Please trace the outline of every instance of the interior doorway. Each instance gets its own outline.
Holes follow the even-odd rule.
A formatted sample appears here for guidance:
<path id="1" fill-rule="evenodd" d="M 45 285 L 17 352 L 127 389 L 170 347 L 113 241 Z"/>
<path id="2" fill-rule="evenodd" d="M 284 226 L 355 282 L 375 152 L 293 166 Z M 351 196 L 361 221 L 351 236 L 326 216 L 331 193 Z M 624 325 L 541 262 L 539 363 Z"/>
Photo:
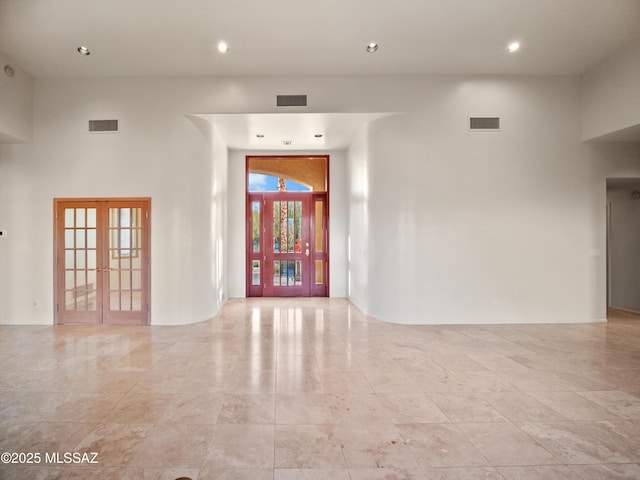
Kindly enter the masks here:
<path id="1" fill-rule="evenodd" d="M 640 178 L 619 178 L 617 179 L 607 179 L 607 307 L 640 314 Z"/>
<path id="2" fill-rule="evenodd" d="M 150 199 L 54 199 L 55 315 L 57 324 L 119 324 L 140 325 L 149 324 L 150 242 Z"/>
<path id="3" fill-rule="evenodd" d="M 246 248 L 247 267 L 246 276 L 246 292 L 248 297 L 265 296 L 273 297 L 288 296 L 329 296 L 329 231 L 328 178 L 329 156 L 247 156 Z"/>

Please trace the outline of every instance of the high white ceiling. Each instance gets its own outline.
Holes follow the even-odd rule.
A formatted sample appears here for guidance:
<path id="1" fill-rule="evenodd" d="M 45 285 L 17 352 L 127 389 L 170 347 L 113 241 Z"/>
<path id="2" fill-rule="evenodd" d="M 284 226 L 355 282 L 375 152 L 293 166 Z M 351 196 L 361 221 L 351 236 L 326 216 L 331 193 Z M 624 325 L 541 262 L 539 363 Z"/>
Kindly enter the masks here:
<path id="1" fill-rule="evenodd" d="M 366 124 L 375 119 L 388 114 L 364 113 L 301 113 L 279 114 L 257 114 L 207 114 L 199 116 L 208 120 L 217 127 L 228 148 L 255 150 L 336 150 L 348 147 L 359 130 Z M 282 142 L 292 142 L 286 145 Z"/>
<path id="2" fill-rule="evenodd" d="M 640 33 L 640 0 L 227 0 L 0 0 L 0 49 L 35 77 L 118 76 L 143 75 L 265 75 L 451 73 L 574 75 L 581 74 Z M 513 55 L 505 53 L 506 43 L 518 39 L 522 44 L 521 52 Z M 224 38 L 231 48 L 227 55 L 218 54 L 216 44 Z M 365 47 L 373 40 L 381 46 L 375 54 L 366 53 Z M 93 52 L 87 57 L 80 56 L 75 49 L 84 44 Z"/>

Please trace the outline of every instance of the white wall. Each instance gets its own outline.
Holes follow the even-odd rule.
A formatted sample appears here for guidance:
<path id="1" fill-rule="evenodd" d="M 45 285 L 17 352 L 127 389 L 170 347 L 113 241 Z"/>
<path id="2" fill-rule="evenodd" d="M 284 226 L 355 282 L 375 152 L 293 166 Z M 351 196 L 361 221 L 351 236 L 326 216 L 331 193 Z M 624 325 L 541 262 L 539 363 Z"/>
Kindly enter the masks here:
<path id="1" fill-rule="evenodd" d="M 191 112 L 171 102 L 171 82 L 167 80 L 116 79 L 112 80 L 40 80 L 36 82 L 34 140 L 30 145 L 4 146 L 0 150 L 0 223 L 9 235 L 0 244 L 3 275 L 0 321 L 4 323 L 32 323 L 51 324 L 53 320 L 53 280 L 52 203 L 54 197 L 152 197 L 151 238 L 151 316 L 153 324 L 177 324 L 204 320 L 214 315 L 227 297 L 225 256 L 226 242 L 226 147 L 208 122 L 185 115 Z M 120 119 L 120 132 L 116 134 L 86 134 L 88 119 Z"/>
<path id="2" fill-rule="evenodd" d="M 369 204 L 368 143 L 369 126 L 366 126 L 353 141 L 348 152 L 348 169 L 347 173 L 348 183 L 349 226 L 347 240 L 347 296 L 364 311 L 368 311 L 368 286 L 369 276 L 368 272 L 369 256 Z"/>
<path id="3" fill-rule="evenodd" d="M 610 258 L 610 306 L 640 312 L 640 199 L 632 198 L 631 193 L 635 191 L 640 193 L 640 179 L 632 183 L 610 183 L 607 189 L 607 196 L 610 206 L 609 240 Z"/>
<path id="4" fill-rule="evenodd" d="M 615 132 L 640 126 L 640 38 L 582 75 L 582 138 L 586 140 L 592 139 Z M 634 137 L 640 138 L 640 134 Z"/>
<path id="5" fill-rule="evenodd" d="M 30 75 L 25 71 L 9 57 L 0 52 L 0 143 L 16 143 L 27 142 L 31 140 L 33 124 L 32 105 L 34 82 Z M 8 77 L 4 71 L 5 64 L 11 66 L 14 71 L 14 77 Z"/>
<path id="6" fill-rule="evenodd" d="M 640 163 L 637 147 L 624 151 L 609 145 L 593 146 L 580 142 L 580 110 L 578 78 L 489 78 L 434 77 L 421 79 L 420 86 L 403 84 L 417 106 L 410 112 L 377 120 L 351 150 L 351 299 L 364 310 L 379 318 L 400 323 L 530 323 L 603 321 L 606 314 L 603 302 L 604 222 L 601 216 L 605 178 L 618 160 Z M 469 132 L 466 127 L 467 116 L 501 116 L 503 130 L 492 133 Z"/>
<path id="7" fill-rule="evenodd" d="M 373 121 L 346 152 L 331 152 L 332 296 L 344 294 L 347 271 L 351 273 L 351 298 L 359 307 L 385 321 L 408 323 L 550 322 L 595 321 L 605 319 L 605 177 L 632 174 L 640 167 L 640 149 L 633 145 L 590 144 L 581 142 L 579 78 L 529 77 L 396 76 L 328 77 L 174 78 L 125 78 L 36 80 L 33 144 L 0 146 L 0 226 L 10 233 L 0 244 L 0 323 L 52 323 L 53 315 L 52 201 L 54 197 L 147 196 L 152 197 L 152 322 L 157 325 L 205 320 L 214 314 L 227 296 L 244 296 L 244 226 L 244 172 L 244 152 L 228 152 L 218 133 L 189 114 L 277 112 L 275 95 L 290 92 L 309 94 L 309 112 L 402 112 Z M 501 115 L 502 132 L 487 133 L 469 132 L 466 127 L 468 115 Z M 122 132 L 115 135 L 86 135 L 87 119 L 120 118 Z M 351 262 L 345 261 L 347 238 L 351 238 Z"/>
<path id="8" fill-rule="evenodd" d="M 246 155 L 304 155 L 318 153 L 305 151 L 252 151 L 230 150 L 229 157 L 229 261 L 233 266 L 229 272 L 229 297 L 242 298 L 246 296 L 246 235 L 245 227 L 246 205 L 245 186 Z M 334 297 L 347 297 L 346 256 L 347 219 L 348 215 L 346 174 L 347 163 L 346 152 L 338 150 L 320 152 L 330 156 L 330 196 L 329 200 L 330 210 L 330 289 L 329 296 Z"/>

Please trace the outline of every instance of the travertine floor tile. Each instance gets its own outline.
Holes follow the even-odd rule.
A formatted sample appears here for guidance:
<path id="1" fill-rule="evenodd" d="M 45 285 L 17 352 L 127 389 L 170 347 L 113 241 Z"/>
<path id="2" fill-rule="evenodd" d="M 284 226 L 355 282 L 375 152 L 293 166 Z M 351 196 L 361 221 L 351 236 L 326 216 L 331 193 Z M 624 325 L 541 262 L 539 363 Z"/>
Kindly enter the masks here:
<path id="1" fill-rule="evenodd" d="M 420 471 L 409 471 L 402 469 L 378 468 L 371 468 L 367 469 L 349 469 L 350 480 L 430 480 L 431 477 L 427 477 Z"/>
<path id="2" fill-rule="evenodd" d="M 207 454 L 209 444 L 214 431 L 213 425 L 165 424 L 157 424 L 147 431 L 144 439 L 138 447 L 137 453 L 132 459 L 131 464 L 147 467 L 151 467 L 197 469 L 201 466 Z"/>
<path id="3" fill-rule="evenodd" d="M 192 477 L 192 480 L 219 480 L 273 480 L 274 476 L 272 469 L 252 469 L 248 468 L 244 469 L 218 469 L 212 468 L 210 464 L 206 464 L 197 477 Z"/>
<path id="4" fill-rule="evenodd" d="M 147 424 L 127 424 L 106 423 L 98 425 L 72 449 L 79 452 L 98 452 L 99 467 L 139 466 L 134 461 L 143 449 L 144 441 L 153 429 L 155 425 Z"/>
<path id="5" fill-rule="evenodd" d="M 64 469 L 58 480 L 83 480 L 87 478 L 105 480 L 147 480 L 153 478 L 149 476 L 145 476 L 145 470 L 140 467 L 132 467 L 128 468 L 118 467 L 101 467 L 87 466 L 79 467 L 68 467 Z M 156 478 L 164 480 L 161 476 L 154 477 Z"/>
<path id="6" fill-rule="evenodd" d="M 343 441 L 339 436 L 334 425 L 277 425 L 275 433 L 275 468 L 282 469 L 322 469 L 345 468 L 345 462 L 342 450 Z"/>
<path id="7" fill-rule="evenodd" d="M 565 421 L 566 419 L 558 413 L 542 403 L 532 396 L 524 392 L 496 392 L 482 394 L 482 397 L 488 401 L 494 408 L 511 421 L 527 421 L 538 422 Z M 556 392 L 544 392 L 547 394 Z"/>
<path id="8" fill-rule="evenodd" d="M 326 394 L 280 394 L 276 396 L 276 424 L 296 424 L 300 425 L 319 424 L 334 424 Z"/>
<path id="9" fill-rule="evenodd" d="M 375 394 L 330 394 L 327 398 L 333 418 L 336 423 L 355 423 L 359 424 L 380 422 L 387 418 L 389 414 L 384 408 L 378 398 Z"/>
<path id="10" fill-rule="evenodd" d="M 481 397 L 475 394 L 456 393 L 442 394 L 430 393 L 429 397 L 452 422 L 460 423 L 489 422 L 502 422 L 506 421 L 505 417 L 488 402 Z"/>
<path id="11" fill-rule="evenodd" d="M 349 478 L 349 472 L 345 469 L 276 469 L 274 473 L 273 480 L 329 480 L 327 479 L 336 480 L 353 480 L 353 477 Z"/>
<path id="12" fill-rule="evenodd" d="M 378 395 L 378 399 L 389 414 L 389 420 L 393 423 L 397 424 L 410 423 L 447 423 L 451 420 L 436 405 L 426 394 L 400 393 L 398 394 L 388 394 Z"/>
<path id="13" fill-rule="evenodd" d="M 460 424 L 459 428 L 490 462 L 493 466 L 518 465 L 545 465 L 562 463 L 547 450 L 539 445 L 535 441 L 516 426 L 510 423 L 474 423 L 472 424 Z"/>
<path id="14" fill-rule="evenodd" d="M 556 465 L 552 466 L 528 466 L 506 467 L 498 467 L 498 471 L 501 473 L 505 480 L 581 480 L 583 479 L 565 465 Z"/>
<path id="15" fill-rule="evenodd" d="M 605 408 L 615 414 L 626 419 L 640 419 L 640 398 L 622 391 L 588 391 L 577 393 L 590 401 Z"/>
<path id="16" fill-rule="evenodd" d="M 63 467 L 53 466 L 54 467 L 45 466 L 41 466 L 13 464 L 0 464 L 0 478 L 5 479 L 19 479 L 42 480 L 57 480 L 63 478 Z"/>
<path id="17" fill-rule="evenodd" d="M 0 478 L 48 480 L 71 478 L 170 480 L 186 475 L 194 480 L 460 480 L 545 479 L 580 480 L 640 478 L 640 321 L 622 318 L 603 325 L 517 325 L 413 326 L 384 324 L 360 312 L 345 299 L 264 299 L 231 299 L 214 319 L 197 324 L 172 327 L 76 326 L 0 327 L 0 450 L 20 452 L 98 452 L 99 465 L 0 465 Z"/>
<path id="18" fill-rule="evenodd" d="M 368 379 L 362 372 L 354 371 L 339 372 L 333 371 L 325 373 L 322 377 L 322 382 L 326 393 L 338 394 L 349 393 L 373 393 L 373 389 Z"/>
<path id="19" fill-rule="evenodd" d="M 480 452 L 455 425 L 447 424 L 403 424 L 398 426 L 400 433 L 416 459 L 423 468 L 436 467 L 448 467 L 463 466 L 467 467 L 478 466 L 487 466 L 488 462 Z"/>
<path id="20" fill-rule="evenodd" d="M 220 394 L 212 394 L 204 392 L 189 392 L 172 395 L 158 420 L 158 423 L 197 424 L 212 424 L 216 422 L 224 401 L 224 395 Z"/>
<path id="21" fill-rule="evenodd" d="M 188 469 L 180 468 L 176 469 L 144 468 L 144 480 L 174 480 L 182 477 L 191 478 L 192 480 L 199 479 L 199 470 L 195 469 Z"/>
<path id="22" fill-rule="evenodd" d="M 223 396 L 223 402 L 217 419 L 217 423 L 224 424 L 274 424 L 275 420 L 275 396 L 272 394 L 251 394 L 245 395 L 231 394 Z"/>
<path id="23" fill-rule="evenodd" d="M 575 392 L 534 392 L 530 395 L 565 418 L 571 420 L 611 420 L 621 418 L 607 409 L 591 401 Z M 523 418 L 513 420 L 527 420 Z"/>
<path id="24" fill-rule="evenodd" d="M 612 465 L 572 465 L 570 468 L 576 472 L 585 480 L 636 480 L 640 478 L 640 466 L 636 464 L 622 464 L 618 465 L 614 464 Z"/>
<path id="25" fill-rule="evenodd" d="M 343 452 L 348 468 L 390 468 L 408 470 L 419 470 L 419 465 L 408 446 L 395 426 L 391 424 L 364 424 L 360 425 L 342 424 L 337 429 L 343 442 Z"/>
<path id="26" fill-rule="evenodd" d="M 155 423 L 161 420 L 167 410 L 170 406 L 173 399 L 173 395 L 167 394 L 147 393 L 149 394 L 127 394 L 106 414 L 103 420 L 104 422 L 113 423 L 129 424 L 138 423 Z"/>
<path id="27" fill-rule="evenodd" d="M 567 464 L 589 464 L 612 463 L 631 463 L 632 461 L 626 454 L 625 450 L 619 446 L 609 447 L 588 433 L 579 423 L 562 422 L 554 423 L 525 423 L 519 425 L 523 430 L 548 450 L 553 452 L 554 456 Z"/>
<path id="28" fill-rule="evenodd" d="M 269 469 L 274 467 L 274 425 L 225 425 L 219 424 L 213 426 L 205 461 L 202 467 L 204 471 L 212 471 L 234 469 Z"/>
<path id="29" fill-rule="evenodd" d="M 504 480 L 504 478 L 494 467 L 478 467 L 470 468 L 465 467 L 461 468 L 449 468 L 427 469 L 424 478 L 426 480 Z"/>

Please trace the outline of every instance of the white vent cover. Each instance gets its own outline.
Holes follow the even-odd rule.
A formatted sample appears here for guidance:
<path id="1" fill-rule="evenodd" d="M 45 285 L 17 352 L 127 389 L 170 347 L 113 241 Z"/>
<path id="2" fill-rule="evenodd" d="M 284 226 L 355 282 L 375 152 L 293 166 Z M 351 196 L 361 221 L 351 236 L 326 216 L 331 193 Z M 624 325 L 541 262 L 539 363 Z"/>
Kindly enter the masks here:
<path id="1" fill-rule="evenodd" d="M 500 117 L 469 117 L 469 130 L 493 131 L 500 130 Z"/>
<path id="2" fill-rule="evenodd" d="M 89 120 L 88 129 L 89 133 L 113 133 L 118 132 L 119 125 L 118 124 L 118 119 L 112 120 Z"/>
<path id="3" fill-rule="evenodd" d="M 277 107 L 288 107 L 303 106 L 307 106 L 307 95 L 277 95 Z"/>

